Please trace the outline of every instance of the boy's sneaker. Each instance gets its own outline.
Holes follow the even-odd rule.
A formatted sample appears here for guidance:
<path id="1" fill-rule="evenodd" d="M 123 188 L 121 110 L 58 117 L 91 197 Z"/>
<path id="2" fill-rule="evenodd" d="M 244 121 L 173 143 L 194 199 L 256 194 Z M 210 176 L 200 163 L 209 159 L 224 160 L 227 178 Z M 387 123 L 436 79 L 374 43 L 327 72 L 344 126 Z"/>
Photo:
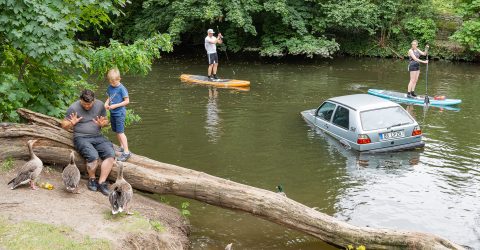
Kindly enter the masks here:
<path id="1" fill-rule="evenodd" d="M 125 162 L 126 161 L 131 157 L 131 152 L 127 153 L 123 152 L 120 156 L 120 157 L 117 158 L 117 161 Z"/>
<path id="2" fill-rule="evenodd" d="M 95 178 L 90 178 L 88 181 L 88 182 L 87 186 L 89 190 L 93 191 L 97 191 L 98 187 L 98 183 Z"/>
<path id="3" fill-rule="evenodd" d="M 108 183 L 106 182 L 102 182 L 104 183 L 98 184 L 98 188 L 99 190 L 103 195 L 108 196 L 110 193 L 110 191 L 108 187 Z"/>
<path id="4" fill-rule="evenodd" d="M 208 76 L 208 81 L 213 81 L 215 79 L 211 76 Z"/>
<path id="5" fill-rule="evenodd" d="M 417 97 L 417 96 L 414 92 L 413 90 L 411 93 L 411 96 L 416 97 Z"/>
<path id="6" fill-rule="evenodd" d="M 213 76 L 213 79 L 218 80 L 219 79 L 215 73 Z"/>

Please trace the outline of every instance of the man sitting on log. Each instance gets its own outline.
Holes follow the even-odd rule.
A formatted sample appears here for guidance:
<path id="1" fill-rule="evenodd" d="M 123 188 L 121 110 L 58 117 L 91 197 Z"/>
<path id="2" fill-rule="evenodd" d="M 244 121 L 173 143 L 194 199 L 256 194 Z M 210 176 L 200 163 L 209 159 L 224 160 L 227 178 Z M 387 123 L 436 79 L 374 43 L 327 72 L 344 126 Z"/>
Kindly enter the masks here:
<path id="1" fill-rule="evenodd" d="M 95 99 L 94 92 L 90 90 L 83 90 L 78 101 L 74 102 L 67 110 L 65 118 L 62 122 L 61 127 L 67 130 L 73 128 L 74 133 L 74 137 L 73 141 L 75 149 L 87 160 L 87 171 L 89 176 L 88 187 L 91 191 L 95 191 L 100 190 L 105 195 L 110 194 L 106 180 L 112 169 L 115 155 L 113 145 L 107 138 L 100 133 L 101 128 L 108 125 L 108 121 L 106 117 L 106 111 L 103 102 Z M 101 166 L 101 174 L 97 183 L 95 175 L 99 157 L 103 160 Z"/>

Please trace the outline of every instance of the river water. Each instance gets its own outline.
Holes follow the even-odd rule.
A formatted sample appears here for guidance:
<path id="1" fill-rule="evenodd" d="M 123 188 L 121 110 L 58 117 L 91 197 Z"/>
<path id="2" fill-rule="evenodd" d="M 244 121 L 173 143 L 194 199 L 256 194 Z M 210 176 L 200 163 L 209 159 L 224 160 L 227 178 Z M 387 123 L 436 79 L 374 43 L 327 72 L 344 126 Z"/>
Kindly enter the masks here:
<path id="1" fill-rule="evenodd" d="M 404 91 L 408 82 L 405 61 L 374 59 L 341 58 L 314 62 L 264 63 L 257 61 L 223 61 L 218 74 L 226 78 L 247 79 L 251 81 L 250 91 L 222 89 L 213 90 L 206 87 L 181 83 L 179 77 L 181 73 L 206 74 L 205 60 L 163 59 L 147 77 L 122 77 L 130 93 L 132 109 L 144 119 L 126 130 L 132 152 L 157 160 L 193 169 L 241 183 L 273 191 L 277 185 L 282 185 L 287 196 L 306 205 L 354 225 L 434 233 L 461 244 L 480 249 L 480 113 L 478 109 L 480 102 L 480 65 L 432 61 L 429 67 L 428 92 L 464 100 L 457 111 L 432 107 L 425 109 L 421 106 L 405 106 L 414 116 L 423 129 L 426 146 L 423 150 L 367 156 L 345 149 L 332 138 L 312 129 L 299 115 L 301 111 L 317 107 L 324 99 L 335 96 L 367 92 L 368 88 L 374 88 Z M 232 241 L 235 249 L 335 249 L 317 239 L 246 214 L 188 200 L 192 230 L 192 249 L 222 249 Z M 425 69 L 423 67 L 416 93 L 425 93 Z M 165 198 L 176 207 L 188 199 L 169 196 Z"/>

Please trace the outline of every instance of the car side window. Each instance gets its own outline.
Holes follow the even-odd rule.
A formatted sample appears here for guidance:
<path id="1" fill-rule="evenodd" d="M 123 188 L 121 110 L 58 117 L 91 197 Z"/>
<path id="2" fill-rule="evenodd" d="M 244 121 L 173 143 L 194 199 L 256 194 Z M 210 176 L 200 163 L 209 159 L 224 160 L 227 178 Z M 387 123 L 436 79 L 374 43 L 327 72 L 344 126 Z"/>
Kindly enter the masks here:
<path id="1" fill-rule="evenodd" d="M 328 102 L 324 102 L 317 111 L 317 117 L 319 117 L 327 121 L 330 121 L 331 118 L 334 110 L 336 106 L 335 104 Z"/>
<path id="2" fill-rule="evenodd" d="M 348 130 L 349 126 L 349 111 L 348 109 L 341 106 L 338 106 L 334 114 L 333 118 L 332 123 L 340 127 L 344 128 Z"/>

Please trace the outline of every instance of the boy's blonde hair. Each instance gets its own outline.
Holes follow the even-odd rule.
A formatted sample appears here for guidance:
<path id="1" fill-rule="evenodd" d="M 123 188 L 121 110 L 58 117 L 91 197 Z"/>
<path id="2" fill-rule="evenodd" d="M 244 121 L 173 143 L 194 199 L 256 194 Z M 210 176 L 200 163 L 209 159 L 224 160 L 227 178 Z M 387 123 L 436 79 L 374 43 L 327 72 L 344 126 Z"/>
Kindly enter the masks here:
<path id="1" fill-rule="evenodd" d="M 110 69 L 107 74 L 107 79 L 110 80 L 118 80 L 122 79 L 120 77 L 120 73 L 118 69 L 116 68 L 112 68 L 114 69 Z"/>

